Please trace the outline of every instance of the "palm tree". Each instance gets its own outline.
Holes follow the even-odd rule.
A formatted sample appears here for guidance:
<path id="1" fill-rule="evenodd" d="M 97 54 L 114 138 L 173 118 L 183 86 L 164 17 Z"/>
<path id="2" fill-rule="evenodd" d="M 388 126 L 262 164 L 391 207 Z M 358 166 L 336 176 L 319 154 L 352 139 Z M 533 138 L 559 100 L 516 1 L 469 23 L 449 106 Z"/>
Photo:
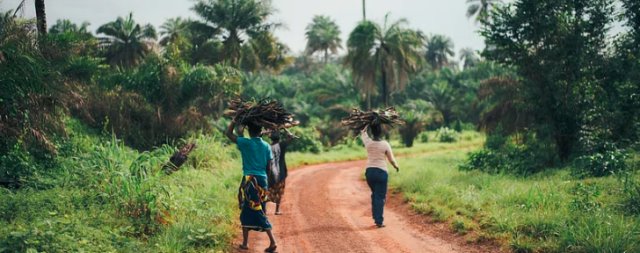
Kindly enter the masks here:
<path id="1" fill-rule="evenodd" d="M 306 27 L 306 32 L 305 34 L 307 38 L 306 53 L 310 55 L 320 51 L 324 53 L 324 63 L 327 63 L 329 56 L 329 51 L 333 54 L 338 54 L 338 49 L 342 48 L 340 34 L 340 30 L 337 24 L 327 16 L 315 16 L 311 24 Z"/>
<path id="2" fill-rule="evenodd" d="M 171 18 L 166 20 L 160 27 L 160 35 L 163 36 L 159 43 L 160 45 L 165 46 L 171 43 L 179 43 L 184 39 L 188 37 L 190 22 L 191 21 L 183 19 L 180 17 L 175 18 Z"/>
<path id="3" fill-rule="evenodd" d="M 446 80 L 438 80 L 426 88 L 424 92 L 428 101 L 432 103 L 436 110 L 438 110 L 442 115 L 445 126 L 449 126 L 453 118 L 454 108 L 457 102 L 456 97 L 456 92 Z"/>
<path id="4" fill-rule="evenodd" d="M 347 42 L 348 52 L 345 63 L 352 69 L 355 82 L 366 95 L 368 107 L 371 108 L 371 99 L 378 76 L 380 77 L 382 101 L 385 106 L 389 106 L 389 96 L 392 90 L 401 90 L 405 88 L 409 75 L 415 73 L 420 67 L 422 60 L 420 53 L 425 37 L 420 31 L 412 30 L 404 27 L 408 23 L 404 18 L 390 24 L 388 14 L 382 27 L 370 21 L 363 21 L 352 31 Z"/>
<path id="5" fill-rule="evenodd" d="M 455 54 L 454 49 L 454 45 L 450 38 L 442 35 L 434 35 L 428 38 L 427 37 L 426 48 L 426 53 L 425 57 L 427 61 L 433 69 L 440 69 L 445 66 L 449 65 L 451 56 L 452 58 Z"/>
<path id="6" fill-rule="evenodd" d="M 96 33 L 107 35 L 101 39 L 101 43 L 106 49 L 106 58 L 110 64 L 128 67 L 136 65 L 152 50 L 153 42 L 157 37 L 155 29 L 149 24 L 142 26 L 134 21 L 131 12 L 126 19 L 118 17 L 116 21 L 110 22 L 99 27 Z"/>
<path id="7" fill-rule="evenodd" d="M 267 22 L 268 17 L 274 12 L 269 1 L 251 0 L 199 0 L 193 8 L 197 15 L 206 21 L 209 27 L 219 29 L 222 34 L 223 58 L 229 61 L 232 66 L 239 66 L 242 56 L 243 46 L 249 39 L 260 36 L 265 32 L 268 32 L 278 25 Z"/>
<path id="8" fill-rule="evenodd" d="M 85 34 L 89 34 L 88 27 L 91 24 L 87 22 L 84 22 L 80 25 L 79 26 L 76 24 L 67 19 L 60 19 L 56 21 L 56 23 L 49 30 L 49 32 L 53 34 L 72 33 Z"/>
<path id="9" fill-rule="evenodd" d="M 468 7 L 467 14 L 466 14 L 468 18 L 470 18 L 475 16 L 476 21 L 479 21 L 488 17 L 491 10 L 492 9 L 498 4 L 502 3 L 502 1 L 500 0 L 467 0 Z"/>
<path id="10" fill-rule="evenodd" d="M 37 24 L 37 29 L 39 34 L 43 35 L 47 33 L 46 15 L 45 6 L 44 0 L 35 0 L 34 3 L 35 3 L 35 7 Z"/>
<path id="11" fill-rule="evenodd" d="M 460 59 L 463 63 L 464 69 L 475 66 L 480 60 L 476 51 L 470 48 L 464 48 L 460 50 Z"/>

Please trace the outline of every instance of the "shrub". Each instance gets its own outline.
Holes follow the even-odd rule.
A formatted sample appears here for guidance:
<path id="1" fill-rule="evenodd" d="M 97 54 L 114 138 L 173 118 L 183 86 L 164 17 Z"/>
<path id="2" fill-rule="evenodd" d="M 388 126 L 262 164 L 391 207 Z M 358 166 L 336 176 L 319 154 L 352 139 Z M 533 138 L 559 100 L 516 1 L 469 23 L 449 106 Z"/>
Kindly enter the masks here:
<path id="1" fill-rule="evenodd" d="M 318 153 L 322 150 L 322 145 L 319 139 L 319 135 L 317 131 L 312 128 L 308 128 L 296 127 L 291 129 L 292 134 L 298 137 L 293 139 L 288 147 L 288 151 L 293 152 L 305 152 Z"/>
<path id="2" fill-rule="evenodd" d="M 466 162 L 459 166 L 459 169 L 467 171 L 474 170 L 478 170 L 489 173 L 506 173 L 520 175 L 528 175 L 540 172 L 551 166 L 555 163 L 556 157 L 553 152 L 543 145 L 534 143 L 529 145 L 508 145 L 498 150 L 493 150 L 485 148 L 470 154 Z"/>
<path id="3" fill-rule="evenodd" d="M 624 151 L 608 145 L 604 150 L 591 154 L 583 155 L 575 159 L 574 164 L 574 173 L 579 176 L 591 176 L 600 177 L 614 174 L 625 171 L 629 168 L 626 163 L 627 155 Z"/>
<path id="4" fill-rule="evenodd" d="M 419 139 L 421 143 L 425 143 L 429 142 L 429 136 L 428 132 L 423 132 L 419 134 Z"/>
<path id="5" fill-rule="evenodd" d="M 439 129 L 438 128 L 436 136 L 438 137 L 440 142 L 450 143 L 455 142 L 456 142 L 458 137 L 458 133 L 455 131 L 446 127 L 443 127 Z"/>

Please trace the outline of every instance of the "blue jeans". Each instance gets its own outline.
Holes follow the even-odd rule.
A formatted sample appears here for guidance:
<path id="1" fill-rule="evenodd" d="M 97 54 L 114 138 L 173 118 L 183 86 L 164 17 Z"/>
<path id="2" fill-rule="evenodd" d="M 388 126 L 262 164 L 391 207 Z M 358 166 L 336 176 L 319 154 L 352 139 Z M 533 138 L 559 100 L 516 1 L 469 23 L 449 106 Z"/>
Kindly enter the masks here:
<path id="1" fill-rule="evenodd" d="M 365 174 L 367 182 L 372 192 L 371 196 L 372 202 L 372 215 L 374 220 L 377 225 L 383 224 L 383 215 L 386 198 L 388 179 L 388 173 L 380 168 L 371 167 L 366 169 L 366 173 Z"/>

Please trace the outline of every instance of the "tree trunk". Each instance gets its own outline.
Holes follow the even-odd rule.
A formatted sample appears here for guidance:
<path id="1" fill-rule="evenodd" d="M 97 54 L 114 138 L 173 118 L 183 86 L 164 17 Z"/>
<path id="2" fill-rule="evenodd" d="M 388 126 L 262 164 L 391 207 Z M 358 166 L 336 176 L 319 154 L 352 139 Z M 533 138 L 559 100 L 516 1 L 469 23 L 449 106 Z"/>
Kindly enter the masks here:
<path id="1" fill-rule="evenodd" d="M 384 63 L 383 62 L 382 69 L 382 93 L 383 103 L 386 109 L 387 106 L 388 108 L 388 95 L 387 74 L 386 72 Z"/>
<path id="2" fill-rule="evenodd" d="M 326 65 L 328 61 L 328 49 L 325 49 L 324 56 L 324 64 Z"/>
<path id="3" fill-rule="evenodd" d="M 362 9 L 363 17 L 363 21 L 366 21 L 366 0 L 362 0 Z"/>
<path id="4" fill-rule="evenodd" d="M 47 32 L 46 16 L 45 7 L 45 1 L 43 0 L 35 0 L 35 7 L 37 22 L 37 29 L 39 34 L 44 36 Z"/>

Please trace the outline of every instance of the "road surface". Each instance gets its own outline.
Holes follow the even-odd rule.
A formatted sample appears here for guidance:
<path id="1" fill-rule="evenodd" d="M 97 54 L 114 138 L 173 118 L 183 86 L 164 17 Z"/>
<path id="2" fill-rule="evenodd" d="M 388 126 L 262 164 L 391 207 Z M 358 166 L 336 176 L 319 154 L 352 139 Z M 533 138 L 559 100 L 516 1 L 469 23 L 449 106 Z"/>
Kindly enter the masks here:
<path id="1" fill-rule="evenodd" d="M 370 190 L 363 179 L 365 161 L 355 161 L 351 162 L 330 163 L 303 167 L 290 172 L 287 180 L 286 191 L 281 209 L 283 215 L 274 216 L 275 205 L 269 202 L 268 211 L 269 218 L 273 225 L 279 253 L 305 253 L 309 252 L 330 253 L 355 252 L 369 253 L 388 252 L 418 252 L 422 253 L 435 252 L 439 253 L 458 252 L 483 252 L 483 250 L 456 242 L 448 242 L 446 238 L 454 237 L 450 234 L 446 236 L 436 236 L 434 231 L 425 230 L 420 226 L 430 226 L 431 224 L 415 224 L 417 219 L 411 217 L 399 201 L 389 201 L 384 213 L 386 228 L 376 228 L 371 217 L 371 209 Z M 268 245 L 268 239 L 266 234 L 251 231 L 249 242 L 249 250 L 237 250 L 241 240 L 239 235 L 235 241 L 236 252 L 262 252 Z M 390 177 L 396 172 L 392 171 Z"/>

